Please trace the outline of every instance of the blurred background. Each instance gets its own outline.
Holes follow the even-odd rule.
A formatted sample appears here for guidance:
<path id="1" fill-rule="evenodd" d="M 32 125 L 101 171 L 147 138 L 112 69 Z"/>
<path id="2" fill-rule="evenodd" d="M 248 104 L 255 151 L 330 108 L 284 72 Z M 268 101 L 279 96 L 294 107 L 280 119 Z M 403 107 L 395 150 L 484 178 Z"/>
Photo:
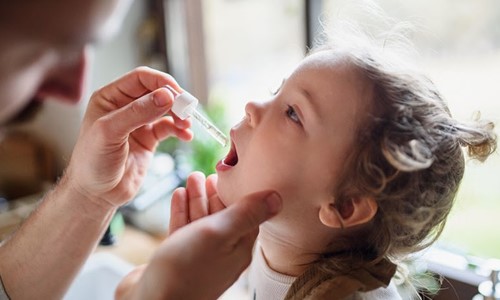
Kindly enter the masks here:
<path id="1" fill-rule="evenodd" d="M 200 99 L 205 113 L 225 132 L 243 117 L 245 104 L 249 101 L 265 101 L 316 42 L 322 26 L 327 27 L 338 18 L 348 18 L 364 22 L 363 15 L 358 13 L 352 3 L 361 1 L 311 0 L 143 0 L 134 2 L 119 34 L 107 43 L 95 46 L 92 66 L 88 80 L 87 99 L 91 92 L 137 66 L 146 65 L 168 72 L 176 78 L 182 87 Z M 425 0 L 413 1 L 379 0 L 378 4 L 394 19 L 415 23 L 417 30 L 412 36 L 421 68 L 435 83 L 448 102 L 453 115 L 460 120 L 470 120 L 478 110 L 483 118 L 492 120 L 500 127 L 500 0 Z M 446 228 L 429 259 L 444 266 L 439 272 L 470 284 L 474 288 L 487 276 L 490 259 L 500 259 L 500 154 L 496 153 L 484 164 L 467 161 L 465 177 Z M 201 170 L 207 174 L 213 173 L 215 164 L 227 151 L 196 128 L 196 138 L 190 145 L 169 139 L 161 145 L 149 175 L 136 200 L 123 209 L 124 224 L 131 224 L 153 235 L 163 235 L 166 229 L 169 193 L 184 180 L 190 170 Z M 0 153 L 0 178 L 9 162 L 12 169 L 22 169 L 18 177 L 24 193 L 8 191 L 4 182 L 0 182 L 4 211 L 9 199 L 27 197 L 45 189 L 60 173 L 70 157 L 86 102 L 77 107 L 51 102 L 33 123 L 18 128 L 37 142 L 37 153 L 46 153 L 30 161 L 15 162 L 11 154 Z M 0 218 L 6 235 L 30 211 L 21 204 L 9 206 L 20 208 L 14 219 Z M 62 122 L 68 126 L 58 126 Z"/>

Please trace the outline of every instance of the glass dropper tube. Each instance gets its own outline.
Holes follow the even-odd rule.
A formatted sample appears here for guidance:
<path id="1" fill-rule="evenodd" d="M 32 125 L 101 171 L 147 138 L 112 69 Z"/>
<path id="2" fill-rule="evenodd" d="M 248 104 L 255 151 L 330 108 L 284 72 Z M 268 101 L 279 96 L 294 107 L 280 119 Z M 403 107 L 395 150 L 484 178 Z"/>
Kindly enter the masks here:
<path id="1" fill-rule="evenodd" d="M 190 116 L 193 116 L 205 130 L 207 132 L 220 144 L 224 147 L 228 144 L 228 139 L 221 131 L 199 112 L 196 109 L 199 102 L 197 98 L 185 91 L 180 93 L 168 85 L 165 85 L 166 88 L 173 93 L 174 97 L 174 102 L 171 110 L 180 118 L 184 120 L 185 119 Z"/>
<path id="2" fill-rule="evenodd" d="M 224 147 L 226 146 L 228 142 L 228 138 L 214 125 L 206 118 L 202 115 L 196 110 L 193 110 L 192 115 L 206 131 L 207 132 L 218 142 Z"/>

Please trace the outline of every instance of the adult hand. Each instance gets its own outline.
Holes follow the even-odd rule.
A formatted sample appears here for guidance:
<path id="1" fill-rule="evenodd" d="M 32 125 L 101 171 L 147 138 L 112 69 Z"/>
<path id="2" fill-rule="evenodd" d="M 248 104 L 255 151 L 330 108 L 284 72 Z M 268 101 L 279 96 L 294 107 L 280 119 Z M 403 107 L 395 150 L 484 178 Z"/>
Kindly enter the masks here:
<path id="1" fill-rule="evenodd" d="M 173 78 L 165 73 L 144 67 L 140 67 L 95 92 L 91 98 L 84 118 L 79 137 L 66 173 L 67 180 L 76 191 L 86 198 L 111 208 L 115 208 L 127 202 L 136 194 L 145 175 L 150 161 L 158 143 L 170 135 L 174 135 L 183 140 L 188 140 L 192 139 L 192 133 L 189 129 L 191 121 L 184 121 L 174 116 L 163 117 L 171 108 L 173 101 L 173 94 L 163 87 L 167 84 L 180 91 L 179 87 Z"/>
<path id="2" fill-rule="evenodd" d="M 170 228 L 172 232 L 155 253 L 148 265 L 139 267 L 127 276 L 120 284 L 116 292 L 116 299 L 122 300 L 139 299 L 216 299 L 235 282 L 250 263 L 253 245 L 258 233 L 258 226 L 281 210 L 281 198 L 275 192 L 260 192 L 248 196 L 226 209 L 218 201 L 214 187 L 216 177 L 209 177 L 204 188 L 204 178 L 198 174 L 189 177 L 186 189 L 177 190 L 177 200 L 173 200 L 172 208 L 179 204 L 172 220 Z M 211 211 L 210 200 L 213 200 L 215 213 L 207 216 Z"/>
<path id="3" fill-rule="evenodd" d="M 162 117 L 172 107 L 173 97 L 170 91 L 162 87 L 167 84 L 180 91 L 174 79 L 167 74 L 147 68 L 138 68 L 99 90 L 92 95 L 84 118 L 79 137 L 66 172 L 59 182 L 43 199 L 37 209 L 23 224 L 14 237 L 0 247 L 0 268 L 2 272 L 2 280 L 12 299 L 61 299 L 86 258 L 91 254 L 98 240 L 102 235 L 117 207 L 125 203 L 137 192 L 158 142 L 170 135 L 174 135 L 184 140 L 192 139 L 192 134 L 189 129 L 190 123 L 173 117 Z M 56 264 L 58 272 L 53 272 Z"/>

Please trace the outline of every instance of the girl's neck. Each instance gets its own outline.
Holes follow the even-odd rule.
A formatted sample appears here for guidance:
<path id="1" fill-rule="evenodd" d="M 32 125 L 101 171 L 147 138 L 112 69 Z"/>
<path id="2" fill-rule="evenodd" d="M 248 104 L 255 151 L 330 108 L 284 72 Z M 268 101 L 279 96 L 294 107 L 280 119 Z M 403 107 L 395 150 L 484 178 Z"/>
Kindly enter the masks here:
<path id="1" fill-rule="evenodd" d="M 259 242 L 265 259 L 269 267 L 275 271 L 286 275 L 295 276 L 301 275 L 307 268 L 310 264 L 317 260 L 321 251 L 318 246 L 317 250 L 309 244 L 307 248 L 300 244 L 299 242 L 284 238 L 277 238 L 277 236 L 264 228 L 261 228 L 259 236 Z"/>

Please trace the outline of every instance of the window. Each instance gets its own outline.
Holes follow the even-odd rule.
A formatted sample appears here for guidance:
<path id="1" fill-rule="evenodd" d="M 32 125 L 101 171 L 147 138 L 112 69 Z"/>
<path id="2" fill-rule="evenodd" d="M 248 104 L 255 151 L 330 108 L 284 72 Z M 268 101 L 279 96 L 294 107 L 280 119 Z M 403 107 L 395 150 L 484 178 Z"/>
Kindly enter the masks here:
<path id="1" fill-rule="evenodd" d="M 267 1 L 263 0 L 218 0 L 204 1 L 162 0 L 165 5 L 166 33 L 167 71 L 175 77 L 181 85 L 188 90 L 205 105 L 205 111 L 223 131 L 229 131 L 229 127 L 241 120 L 245 113 L 244 108 L 247 102 L 267 100 L 304 56 L 306 51 L 305 16 L 304 3 L 300 0 Z M 205 139 L 206 133 L 198 134 L 199 127 L 194 121 L 193 128 L 197 137 L 189 146 L 191 152 L 185 156 L 192 168 L 207 173 L 213 173 L 216 163 L 228 151 Z M 170 152 L 173 147 L 169 146 L 168 141 L 160 145 L 160 151 Z"/>
<path id="2" fill-rule="evenodd" d="M 244 116 L 244 105 L 249 101 L 258 101 L 267 99 L 272 92 L 276 90 L 287 75 L 303 57 L 306 51 L 305 42 L 304 11 L 303 1 L 297 0 L 273 1 L 257 0 L 212 0 L 203 2 L 205 39 L 207 60 L 209 101 L 221 101 L 225 104 L 229 117 L 230 124 L 234 124 Z"/>

